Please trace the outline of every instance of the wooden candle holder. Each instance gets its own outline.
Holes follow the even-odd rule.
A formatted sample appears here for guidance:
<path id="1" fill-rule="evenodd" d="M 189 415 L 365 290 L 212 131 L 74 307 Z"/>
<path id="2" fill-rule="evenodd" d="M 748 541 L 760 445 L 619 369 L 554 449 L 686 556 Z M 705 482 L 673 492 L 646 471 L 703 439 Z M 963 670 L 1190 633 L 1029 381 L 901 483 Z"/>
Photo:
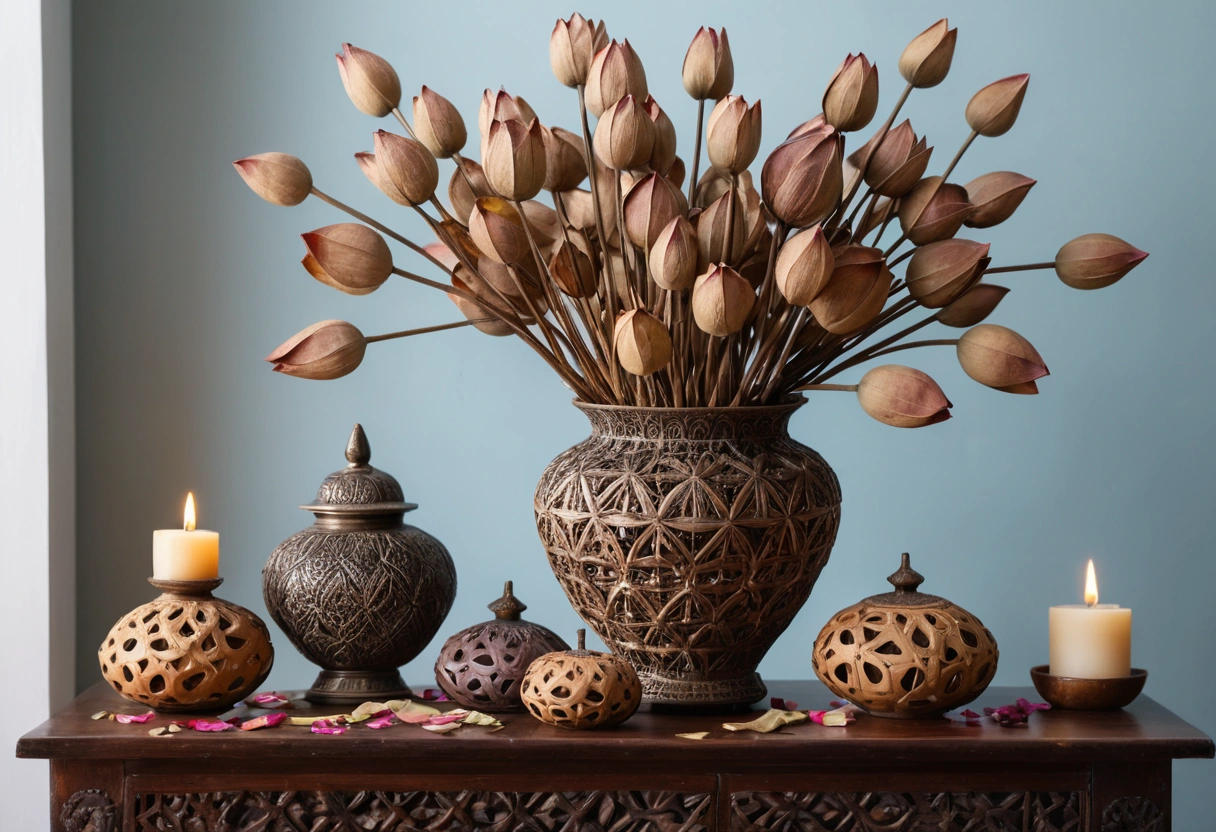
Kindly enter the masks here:
<path id="1" fill-rule="evenodd" d="M 240 606 L 211 595 L 224 579 L 177 581 L 148 578 L 163 594 L 120 618 L 100 645 L 98 656 L 103 677 L 122 697 L 164 712 L 224 710 L 256 690 L 268 676 L 273 664 L 273 649 L 266 626 L 256 614 Z"/>

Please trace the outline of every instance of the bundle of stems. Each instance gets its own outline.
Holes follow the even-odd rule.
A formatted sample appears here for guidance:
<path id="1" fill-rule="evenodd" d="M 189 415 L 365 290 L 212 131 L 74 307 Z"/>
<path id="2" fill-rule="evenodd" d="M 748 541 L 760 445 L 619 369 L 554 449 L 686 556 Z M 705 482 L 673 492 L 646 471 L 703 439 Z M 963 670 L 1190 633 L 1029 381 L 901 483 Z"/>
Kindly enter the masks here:
<path id="1" fill-rule="evenodd" d="M 323 321 L 292 337 L 269 356 L 276 370 L 303 378 L 334 379 L 358 368 L 368 344 L 471 325 L 489 336 L 517 336 L 546 361 L 580 400 L 593 403 L 676 408 L 762 405 L 808 390 L 855 391 L 864 412 L 890 425 L 916 428 L 948 419 L 951 404 L 933 379 L 910 367 L 882 364 L 848 385 L 829 380 L 895 352 L 933 346 L 954 345 L 963 371 L 984 385 L 1010 393 L 1034 393 L 1048 368 L 1033 346 L 1014 330 L 984 322 L 1009 290 L 983 280 L 1000 272 L 1053 269 L 1065 284 L 1083 290 L 1111 285 L 1148 255 L 1114 236 L 1088 233 L 1064 245 L 1050 262 L 992 268 L 988 244 L 956 237 L 962 228 L 989 228 L 1012 216 L 1036 181 L 1004 170 L 958 185 L 949 178 L 976 138 L 1001 136 L 1015 125 L 1030 76 L 1007 77 L 979 89 L 964 110 L 970 134 L 939 175 L 926 175 L 933 150 L 900 116 L 913 90 L 937 86 L 951 69 L 957 33 L 943 18 L 910 41 L 897 63 L 904 87 L 890 112 L 866 142 L 848 154 L 845 137 L 871 124 L 878 110 L 878 70 L 863 54 L 849 55 L 832 76 L 822 97 L 822 112 L 794 128 L 761 165 L 758 189 L 751 171 L 761 141 L 761 106 L 731 92 L 735 70 L 726 31 L 702 27 L 684 57 L 683 85 L 697 106 L 689 168 L 677 154 L 675 124 L 649 93 L 643 64 L 627 41 L 609 41 L 604 27 L 577 14 L 557 22 L 549 40 L 553 74 L 577 94 L 577 129 L 543 126 L 524 98 L 486 89 L 479 112 L 480 163 L 463 156 L 468 132 L 455 106 L 425 85 L 413 100 L 413 122 L 401 112 L 401 81 L 385 59 L 346 43 L 337 58 L 340 77 L 354 105 L 369 115 L 396 118 L 406 135 L 376 131 L 373 151 L 355 154 L 362 172 L 386 195 L 420 215 L 437 239 L 423 246 L 318 189 L 303 161 L 281 153 L 260 154 L 233 163 L 250 187 L 269 202 L 293 206 L 314 195 L 355 219 L 305 234 L 305 269 L 319 280 L 349 294 L 370 294 L 394 274 L 449 295 L 465 320 L 369 337 L 342 321 Z M 437 272 L 437 280 L 395 266 L 386 236 L 422 256 Z M 453 160 L 447 205 L 440 202 L 438 158 Z M 965 330 L 956 338 L 920 338 L 933 324 Z"/>

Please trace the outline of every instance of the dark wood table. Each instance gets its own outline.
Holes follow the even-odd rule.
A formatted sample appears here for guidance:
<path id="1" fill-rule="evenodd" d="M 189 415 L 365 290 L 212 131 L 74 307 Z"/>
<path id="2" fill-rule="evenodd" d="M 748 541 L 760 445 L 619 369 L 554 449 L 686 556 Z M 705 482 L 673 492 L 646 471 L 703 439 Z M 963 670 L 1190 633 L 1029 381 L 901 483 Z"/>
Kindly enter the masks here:
<path id="1" fill-rule="evenodd" d="M 950 720 L 904 721 L 861 716 L 845 729 L 801 723 L 767 735 L 723 731 L 721 723 L 742 718 L 641 713 L 617 730 L 573 733 L 543 725 L 525 714 L 504 715 L 502 731 L 468 728 L 440 736 L 407 724 L 377 731 L 358 724 L 341 736 L 313 735 L 306 726 L 152 738 L 148 729 L 182 717 L 160 716 L 144 726 L 89 719 L 98 710 L 141 712 L 100 683 L 17 743 L 18 757 L 51 759 L 51 828 L 57 831 L 170 830 L 177 832 L 405 832 L 425 829 L 554 832 L 674 832 L 678 830 L 812 830 L 816 832 L 1160 832 L 1170 829 L 1171 759 L 1214 756 L 1212 740 L 1144 695 L 1125 711 L 1100 713 L 1053 711 L 1035 713 L 1026 727 L 1006 728 L 987 720 L 977 727 Z M 826 707 L 830 696 L 818 682 L 776 682 L 769 689 L 806 707 Z M 1038 701 L 1032 689 L 992 688 L 972 708 L 1007 704 L 1022 696 Z M 709 730 L 705 740 L 680 739 L 675 734 Z"/>

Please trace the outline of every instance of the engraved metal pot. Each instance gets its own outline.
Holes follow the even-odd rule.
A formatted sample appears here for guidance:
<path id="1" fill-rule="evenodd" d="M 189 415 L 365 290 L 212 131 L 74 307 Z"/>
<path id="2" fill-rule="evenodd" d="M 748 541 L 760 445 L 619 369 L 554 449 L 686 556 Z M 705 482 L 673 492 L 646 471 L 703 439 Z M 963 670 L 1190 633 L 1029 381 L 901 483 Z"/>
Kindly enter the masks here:
<path id="1" fill-rule="evenodd" d="M 819 454 L 788 437 L 788 420 L 804 399 L 772 406 L 686 409 L 590 405 L 574 402 L 590 419 L 593 435 L 556 458 L 543 472 L 535 497 L 537 527 L 553 569 L 575 610 L 615 653 L 626 658 L 639 673 L 647 702 L 674 709 L 742 707 L 762 699 L 767 691 L 756 670 L 764 655 L 805 603 L 831 551 L 839 525 L 841 495 L 836 475 Z"/>
<path id="2" fill-rule="evenodd" d="M 397 479 L 370 465 L 370 448 L 361 425 L 355 424 L 345 455 L 350 464 L 324 479 L 314 504 L 300 507 L 316 515 L 313 525 L 280 543 L 263 568 L 263 594 L 269 613 L 304 657 L 323 668 L 307 697 L 312 702 L 343 704 L 408 697 L 410 692 L 397 669 L 418 655 L 438 632 L 454 601 L 457 581 L 453 561 L 443 544 L 424 531 L 403 523 L 403 514 L 418 507 L 405 501 Z"/>

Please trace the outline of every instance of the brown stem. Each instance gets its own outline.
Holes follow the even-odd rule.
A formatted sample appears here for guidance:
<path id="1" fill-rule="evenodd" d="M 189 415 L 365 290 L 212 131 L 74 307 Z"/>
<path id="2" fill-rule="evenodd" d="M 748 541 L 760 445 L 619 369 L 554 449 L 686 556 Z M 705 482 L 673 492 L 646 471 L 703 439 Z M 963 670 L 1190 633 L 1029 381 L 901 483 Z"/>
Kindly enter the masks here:
<path id="1" fill-rule="evenodd" d="M 1049 269 L 1054 269 L 1056 264 L 1052 262 L 1027 264 L 989 268 L 985 270 L 984 274 L 993 274 L 1023 271 Z"/>
<path id="2" fill-rule="evenodd" d="M 583 85 L 578 85 L 577 90 L 580 113 L 580 119 L 585 146 L 589 180 L 591 187 L 593 214 L 600 245 L 604 255 L 604 265 L 608 278 L 605 294 L 608 304 L 610 320 L 615 321 L 619 309 L 615 293 L 615 276 L 611 257 L 608 251 L 608 242 L 600 204 L 596 160 L 593 148 L 585 100 L 585 90 Z M 622 228 L 619 233 L 624 234 Z"/>
<path id="3" fill-rule="evenodd" d="M 859 385 L 825 384 L 807 384 L 795 389 L 799 391 L 814 391 L 816 390 L 823 391 L 857 392 Z"/>
<path id="4" fill-rule="evenodd" d="M 877 139 L 874 145 L 874 151 L 863 162 L 862 168 L 859 172 L 856 182 L 849 194 L 846 195 L 836 216 L 842 216 L 863 182 L 865 173 L 871 157 L 881 144 L 898 114 L 907 100 L 913 88 L 912 84 L 907 84 L 904 89 L 891 112 L 884 123 L 876 134 Z"/>
<path id="5" fill-rule="evenodd" d="M 820 375 L 816 380 L 825 380 L 847 369 L 870 360 L 885 348 L 937 321 L 937 314 L 935 313 L 895 334 L 863 350 Z M 887 322 L 895 319 L 894 315 Z"/>
<path id="6" fill-rule="evenodd" d="M 971 144 L 980 135 L 973 130 L 953 158 L 945 170 L 941 175 L 941 180 L 944 184 L 953 170 Z"/>
<path id="7" fill-rule="evenodd" d="M 412 139 L 418 141 L 417 137 L 413 129 L 398 108 L 394 107 L 392 111 L 393 114 Z"/>
<path id="8" fill-rule="evenodd" d="M 495 319 L 487 317 L 485 318 L 469 319 L 451 323 L 401 331 L 379 335 L 365 337 L 365 342 L 371 343 L 453 329 L 483 323 L 493 322 Z"/>
<path id="9" fill-rule="evenodd" d="M 690 208 L 693 206 L 699 168 L 699 159 L 701 150 L 705 103 L 704 99 L 699 99 L 695 134 L 694 151 L 691 162 L 688 190 L 688 201 Z"/>

